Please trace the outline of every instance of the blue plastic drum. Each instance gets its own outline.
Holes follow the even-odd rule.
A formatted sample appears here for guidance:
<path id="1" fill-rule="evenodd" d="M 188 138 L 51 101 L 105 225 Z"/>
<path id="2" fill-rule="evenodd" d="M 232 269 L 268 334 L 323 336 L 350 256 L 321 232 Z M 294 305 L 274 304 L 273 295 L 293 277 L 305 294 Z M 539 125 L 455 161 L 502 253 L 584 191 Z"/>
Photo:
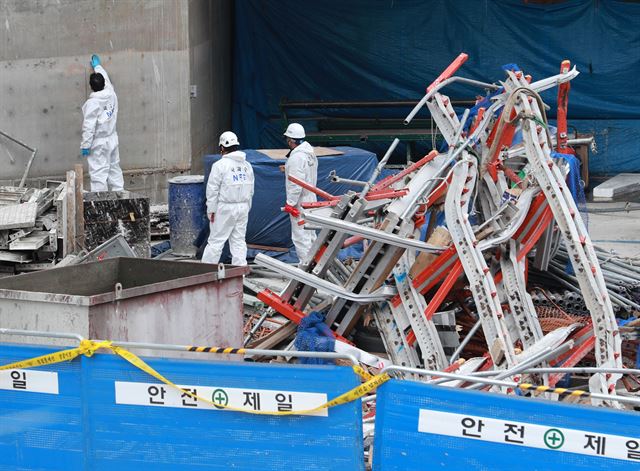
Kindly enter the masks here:
<path id="1" fill-rule="evenodd" d="M 182 256 L 195 256 L 197 248 L 194 244 L 200 232 L 207 225 L 206 214 L 206 197 L 204 176 L 199 175 L 173 177 L 169 180 L 168 197 L 168 205 L 171 246 L 174 254 Z"/>

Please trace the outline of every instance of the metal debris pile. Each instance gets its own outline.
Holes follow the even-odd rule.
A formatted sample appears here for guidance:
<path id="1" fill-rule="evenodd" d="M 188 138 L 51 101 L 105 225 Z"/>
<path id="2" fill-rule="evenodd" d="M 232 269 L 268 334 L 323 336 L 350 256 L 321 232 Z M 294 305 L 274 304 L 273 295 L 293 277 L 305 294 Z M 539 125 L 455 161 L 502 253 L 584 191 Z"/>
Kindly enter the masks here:
<path id="1" fill-rule="evenodd" d="M 61 224 L 61 199 L 64 195 L 65 184 L 58 182 L 50 182 L 50 187 L 41 189 L 22 187 L 0 187 L 0 272 L 4 275 L 11 275 L 17 273 L 42 269 L 53 266 L 58 250 L 58 238 L 62 231 Z"/>
<path id="2" fill-rule="evenodd" d="M 84 193 L 83 188 L 83 169 L 81 164 L 76 164 L 74 170 L 67 171 L 65 181 L 47 180 L 42 188 L 27 185 L 29 174 L 38 150 L 1 130 L 0 137 L 29 151 L 30 155 L 17 186 L 0 186 L 0 277 L 80 263 L 118 256 L 149 256 L 148 200 L 125 191 L 118 195 L 111 193 Z M 7 147 L 6 151 L 12 164 L 16 164 L 16 160 Z M 133 243 L 135 251 L 130 247 L 128 241 Z"/>
<path id="3" fill-rule="evenodd" d="M 629 287 L 630 280 L 638 280 L 637 271 L 611 261 L 594 247 L 566 181 L 572 142 L 567 140 L 566 114 L 569 83 L 579 72 L 565 60 L 558 75 L 536 81 L 513 65 L 506 67 L 503 81 L 490 84 L 453 75 L 468 57 L 462 53 L 427 89 L 427 93 L 406 119 L 407 125 L 424 105 L 449 147 L 445 152 L 433 152 L 396 174 L 376 181 L 398 143 L 396 138 L 369 181 L 357 183 L 357 190 L 337 197 L 300 182 L 325 200 L 306 205 L 300 223 L 319 232 L 310 260 L 295 267 L 263 255 L 256 256 L 256 263 L 292 280 L 279 294 L 265 288 L 256 297 L 291 321 L 261 341 L 260 348 L 290 342 L 297 323 L 311 311 L 323 311 L 338 343 L 350 343 L 373 326 L 380 334 L 387 357 L 396 365 L 554 386 L 568 377 L 566 373 L 535 372 L 535 368 L 592 366 L 587 384 L 591 392 L 608 395 L 629 394 L 638 386 L 636 377 L 626 375 L 620 386 L 625 351 L 616 315 L 632 319 L 638 307 L 635 286 Z M 485 90 L 474 107 L 457 113 L 443 89 L 454 82 Z M 541 93 L 558 86 L 558 128 L 555 134 L 549 125 Z M 344 264 L 337 256 L 342 248 L 364 241 L 362 258 Z M 444 386 L 470 387 L 469 382 L 448 380 Z M 427 241 L 420 240 L 420 228 L 427 222 Z M 617 408 L 617 401 L 597 401 Z M 273 335 L 288 328 L 288 335 Z M 633 334 L 626 334 L 625 341 L 633 341 Z"/>
<path id="4" fill-rule="evenodd" d="M 157 204 L 155 205 L 151 205 L 149 209 L 150 215 L 150 235 L 152 239 L 159 239 L 168 238 L 170 232 L 169 229 L 169 215 L 168 204 Z"/>

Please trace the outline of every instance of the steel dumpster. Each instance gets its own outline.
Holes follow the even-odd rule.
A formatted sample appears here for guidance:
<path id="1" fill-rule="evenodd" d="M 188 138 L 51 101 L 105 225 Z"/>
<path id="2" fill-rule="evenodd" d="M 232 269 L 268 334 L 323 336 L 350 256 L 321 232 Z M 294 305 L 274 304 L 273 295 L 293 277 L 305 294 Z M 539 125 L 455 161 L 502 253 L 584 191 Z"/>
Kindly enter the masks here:
<path id="1" fill-rule="evenodd" d="M 213 346 L 240 346 L 242 342 L 242 277 L 249 269 L 245 267 L 226 267 L 223 274 L 218 272 L 218 266 L 194 262 L 183 262 L 130 258 L 115 258 L 102 261 L 54 269 L 7 278 L 0 279 L 0 327 L 5 328 L 79 333 L 86 338 L 144 342 Z M 11 342 L 43 344 L 43 340 L 35 337 L 4 337 L 0 335 L 0 339 Z M 189 353 L 170 354 L 165 351 L 158 355 L 190 357 Z M 153 351 L 145 350 L 141 354 L 154 355 Z M 58 345 L 66 344 L 66 340 L 57 340 Z"/>

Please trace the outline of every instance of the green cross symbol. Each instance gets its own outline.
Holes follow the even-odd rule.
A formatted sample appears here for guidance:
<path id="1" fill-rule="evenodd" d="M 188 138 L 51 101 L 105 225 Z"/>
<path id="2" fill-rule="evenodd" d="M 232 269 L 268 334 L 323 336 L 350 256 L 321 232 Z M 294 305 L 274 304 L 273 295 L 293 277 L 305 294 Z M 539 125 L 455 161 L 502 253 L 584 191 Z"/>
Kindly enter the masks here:
<path id="1" fill-rule="evenodd" d="M 227 393 L 222 389 L 215 389 L 212 394 L 212 400 L 216 408 L 221 409 L 228 405 L 229 399 Z"/>
<path id="2" fill-rule="evenodd" d="M 564 443 L 565 439 L 563 434 L 560 430 L 553 428 L 555 429 L 550 429 L 545 432 L 544 437 L 544 442 L 547 447 L 551 449 L 557 449 L 561 447 Z"/>

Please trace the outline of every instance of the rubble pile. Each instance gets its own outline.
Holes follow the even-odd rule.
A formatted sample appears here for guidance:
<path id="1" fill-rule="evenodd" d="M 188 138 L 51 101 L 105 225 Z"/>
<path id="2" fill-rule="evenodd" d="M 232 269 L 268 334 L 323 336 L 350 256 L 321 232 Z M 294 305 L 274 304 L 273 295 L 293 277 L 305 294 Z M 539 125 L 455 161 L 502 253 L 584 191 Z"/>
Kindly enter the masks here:
<path id="1" fill-rule="evenodd" d="M 425 96 L 406 119 L 407 125 L 424 105 L 447 144 L 445 150 L 434 151 L 395 175 L 376 181 L 380 172 L 398 143 L 396 139 L 370 179 L 340 197 L 317 191 L 323 201 L 307 204 L 299 223 L 319 232 L 310 259 L 296 267 L 263 255 L 256 256 L 256 263 L 292 280 L 278 293 L 264 288 L 256 297 L 290 321 L 278 330 L 289 329 L 287 335 L 270 334 L 257 345 L 266 348 L 289 344 L 295 329 L 290 329 L 312 311 L 321 311 L 336 338 L 336 346 L 357 341 L 358 335 L 374 326 L 382 340 L 380 349 L 396 365 L 472 375 L 491 375 L 498 379 L 556 386 L 567 374 L 534 373 L 535 367 L 595 365 L 587 385 L 592 393 L 611 395 L 620 393 L 621 368 L 632 361 L 624 355 L 632 350 L 634 328 L 622 336 L 616 315 L 634 322 L 637 304 L 636 270 L 610 260 L 593 246 L 567 180 L 575 164 L 565 126 L 569 82 L 579 74 L 565 60 L 558 75 L 540 79 L 530 77 L 513 64 L 505 67 L 501 82 L 486 83 L 453 75 L 468 57 L 462 53 L 428 88 Z M 473 108 L 455 111 L 443 88 L 454 83 L 484 90 Z M 549 124 L 541 93 L 558 86 L 557 133 Z M 347 265 L 338 258 L 341 248 L 364 242 L 363 256 Z M 466 387 L 465 381 L 448 381 L 444 385 Z M 623 385 L 632 392 L 635 383 L 624 379 Z M 425 241 L 420 239 L 420 229 L 427 224 Z"/>
<path id="2" fill-rule="evenodd" d="M 58 250 L 58 237 L 62 238 L 62 211 L 61 198 L 64 194 L 65 183 L 55 182 L 49 182 L 50 187 L 41 189 L 22 187 L 12 187 L 6 186 L 0 187 L 0 273 L 5 276 L 17 273 L 36 270 L 51 267 L 55 263 Z"/>
<path id="3" fill-rule="evenodd" d="M 169 237 L 169 215 L 168 204 L 157 204 L 155 205 L 151 205 L 149 209 L 150 213 L 150 234 L 152 239 L 164 239 Z"/>

